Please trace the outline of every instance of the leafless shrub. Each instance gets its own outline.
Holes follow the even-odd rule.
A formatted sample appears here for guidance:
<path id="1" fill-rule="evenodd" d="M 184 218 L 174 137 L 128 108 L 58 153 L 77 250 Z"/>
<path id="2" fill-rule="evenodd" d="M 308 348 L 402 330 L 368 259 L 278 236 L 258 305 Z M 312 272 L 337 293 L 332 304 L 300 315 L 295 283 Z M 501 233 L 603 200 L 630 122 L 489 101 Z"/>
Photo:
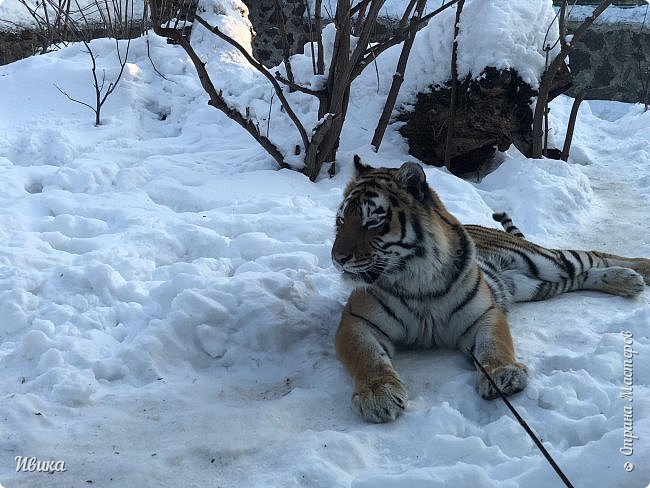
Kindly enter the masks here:
<path id="1" fill-rule="evenodd" d="M 78 0 L 43 0 L 38 4 L 39 10 L 35 9 L 27 0 L 19 0 L 30 13 L 37 24 L 43 40 L 41 52 L 46 52 L 54 45 L 74 41 L 81 42 L 90 58 L 95 95 L 94 103 L 90 103 L 77 99 L 55 84 L 56 88 L 70 100 L 90 108 L 95 113 L 95 125 L 101 125 L 101 110 L 107 99 L 115 90 L 123 74 L 127 61 L 135 22 L 133 0 L 96 0 L 92 3 L 80 4 Z M 120 68 L 117 74 L 109 81 L 106 77 L 106 71 L 102 69 L 100 75 L 97 63 L 97 57 L 91 46 L 91 39 L 98 36 L 97 29 L 104 37 L 115 38 L 116 52 Z M 118 39 L 122 37 L 129 38 L 123 53 L 120 49 Z"/>
<path id="2" fill-rule="evenodd" d="M 376 57 L 390 47 L 397 44 L 414 35 L 432 16 L 457 2 L 453 0 L 444 3 L 442 7 L 427 15 L 413 17 L 410 22 L 405 22 L 391 38 L 379 44 L 371 45 L 370 38 L 385 0 L 362 0 L 353 7 L 350 0 L 337 0 L 333 20 L 336 28 L 332 59 L 327 74 L 324 66 L 322 32 L 320 28 L 322 1 L 316 0 L 314 18 L 316 22 L 312 44 L 317 46 L 317 60 L 313 66 L 315 74 L 326 74 L 327 80 L 323 88 L 316 90 L 303 86 L 291 79 L 289 74 L 286 78 L 277 73 L 271 74 L 268 69 L 255 59 L 237 42 L 209 23 L 198 14 L 192 19 L 235 48 L 262 74 L 269 80 L 282 107 L 293 123 L 302 141 L 295 154 L 303 156 L 304 167 L 300 170 L 313 181 L 318 175 L 323 164 L 334 161 L 338 149 L 340 136 L 348 108 L 351 84 Z M 210 98 L 208 103 L 222 111 L 251 134 L 281 167 L 290 167 L 281 151 L 246 115 L 231 107 L 212 81 L 204 63 L 193 48 L 189 40 L 188 23 L 177 24 L 163 19 L 177 19 L 184 16 L 186 20 L 193 0 L 150 0 L 153 28 L 158 35 L 168 38 L 169 42 L 180 45 L 192 59 L 203 87 Z M 295 114 L 284 94 L 285 88 L 291 91 L 297 91 L 316 97 L 319 103 L 318 119 L 308 131 Z M 355 48 L 351 49 L 351 34 L 357 37 Z M 388 117 L 380 123 L 388 125 Z M 285 53 L 284 60 L 287 65 L 288 57 Z M 382 139 L 378 136 L 376 147 Z"/>
<path id="3" fill-rule="evenodd" d="M 567 0 L 562 0 L 559 13 L 559 42 L 561 47 L 559 53 L 548 66 L 544 72 L 540 83 L 538 96 L 533 116 L 532 135 L 532 148 L 530 158 L 542 158 L 544 151 L 544 141 L 548 134 L 548 128 L 545 132 L 541 127 L 548 114 L 549 95 L 554 79 L 567 57 L 573 50 L 576 44 L 584 35 L 594 22 L 612 2 L 612 0 L 603 0 L 596 6 L 591 15 L 586 18 L 578 27 L 569 42 L 566 35 L 566 18 Z M 553 46 L 544 46 L 547 53 L 551 50 Z"/>

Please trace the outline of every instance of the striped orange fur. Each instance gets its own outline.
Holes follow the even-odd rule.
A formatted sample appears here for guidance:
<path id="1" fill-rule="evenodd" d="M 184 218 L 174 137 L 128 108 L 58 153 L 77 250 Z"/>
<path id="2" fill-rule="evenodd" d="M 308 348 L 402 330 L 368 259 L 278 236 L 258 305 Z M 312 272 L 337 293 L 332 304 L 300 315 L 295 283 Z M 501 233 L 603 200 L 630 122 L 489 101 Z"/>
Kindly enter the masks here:
<path id="1" fill-rule="evenodd" d="M 513 302 L 543 300 L 568 291 L 590 289 L 625 296 L 638 295 L 650 280 L 650 259 L 628 258 L 600 252 L 548 249 L 527 241 L 506 215 L 498 218 L 507 232 L 475 225 L 463 225 L 447 211 L 436 193 L 428 187 L 424 171 L 416 163 L 406 163 L 399 168 L 374 168 L 365 165 L 355 156 L 356 175 L 347 187 L 337 215 L 336 237 L 332 250 L 332 261 L 354 288 L 343 311 L 335 342 L 337 354 L 354 382 L 353 407 L 365 420 L 383 423 L 394 419 L 407 407 L 407 390 L 391 362 L 396 346 L 416 348 L 447 347 L 473 352 L 504 393 L 512 394 L 524 389 L 530 376 L 527 368 L 517 361 L 506 316 L 507 309 Z M 479 373 L 477 383 L 478 393 L 488 400 L 497 397 L 496 391 Z"/>

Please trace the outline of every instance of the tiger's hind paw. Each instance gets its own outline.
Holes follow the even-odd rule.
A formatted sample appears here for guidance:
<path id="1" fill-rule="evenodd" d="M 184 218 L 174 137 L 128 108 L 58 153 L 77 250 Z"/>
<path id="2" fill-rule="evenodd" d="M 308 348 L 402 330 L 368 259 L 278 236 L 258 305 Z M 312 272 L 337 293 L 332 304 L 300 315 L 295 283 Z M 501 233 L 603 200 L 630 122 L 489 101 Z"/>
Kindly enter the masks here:
<path id="1" fill-rule="evenodd" d="M 634 259 L 633 269 L 642 276 L 644 280 L 646 285 L 650 286 L 650 259 L 641 258 Z"/>
<path id="2" fill-rule="evenodd" d="M 528 369 L 522 363 L 514 363 L 496 367 L 488 371 L 491 377 L 504 395 L 508 396 L 523 390 L 527 385 L 529 377 Z M 495 399 L 499 396 L 498 392 L 486 377 L 479 371 L 480 378 L 478 386 L 478 392 L 481 397 L 487 400 Z"/>
<path id="3" fill-rule="evenodd" d="M 385 423 L 396 419 L 404 410 L 407 404 L 408 396 L 406 389 L 398 379 L 391 379 L 385 381 L 381 381 L 358 389 L 352 396 L 352 407 L 359 415 L 367 421 L 375 423 Z"/>
<path id="4" fill-rule="evenodd" d="M 603 270 L 602 280 L 603 288 L 606 292 L 624 297 L 635 297 L 644 291 L 645 286 L 644 277 L 633 269 L 622 267 L 611 267 Z"/>

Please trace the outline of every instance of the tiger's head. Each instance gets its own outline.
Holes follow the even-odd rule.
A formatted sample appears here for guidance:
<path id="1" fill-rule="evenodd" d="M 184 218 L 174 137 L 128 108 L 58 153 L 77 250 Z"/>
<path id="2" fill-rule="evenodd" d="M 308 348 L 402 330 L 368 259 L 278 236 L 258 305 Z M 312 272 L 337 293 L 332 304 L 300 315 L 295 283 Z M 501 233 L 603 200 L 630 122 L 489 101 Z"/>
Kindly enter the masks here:
<path id="1" fill-rule="evenodd" d="M 427 184 L 424 171 L 418 164 L 411 162 L 404 163 L 400 168 L 373 168 L 362 163 L 358 155 L 354 155 L 354 162 L 356 175 L 345 190 L 343 200 L 336 215 L 336 236 L 332 251 L 332 259 L 335 266 L 348 279 L 359 284 L 371 284 L 381 277 L 397 277 L 415 258 L 423 257 L 431 240 L 429 224 L 432 209 L 441 204 Z"/>

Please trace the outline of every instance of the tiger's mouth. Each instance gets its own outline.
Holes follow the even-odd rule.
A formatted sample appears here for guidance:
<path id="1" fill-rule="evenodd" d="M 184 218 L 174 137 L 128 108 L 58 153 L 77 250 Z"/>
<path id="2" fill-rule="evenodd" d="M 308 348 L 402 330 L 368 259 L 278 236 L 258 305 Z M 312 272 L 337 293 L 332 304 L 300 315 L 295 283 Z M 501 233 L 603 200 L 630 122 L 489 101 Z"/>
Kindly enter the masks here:
<path id="1" fill-rule="evenodd" d="M 378 271 L 369 270 L 365 271 L 350 271 L 342 270 L 342 275 L 344 279 L 355 284 L 360 282 L 370 284 L 374 283 L 380 275 L 381 273 Z"/>

